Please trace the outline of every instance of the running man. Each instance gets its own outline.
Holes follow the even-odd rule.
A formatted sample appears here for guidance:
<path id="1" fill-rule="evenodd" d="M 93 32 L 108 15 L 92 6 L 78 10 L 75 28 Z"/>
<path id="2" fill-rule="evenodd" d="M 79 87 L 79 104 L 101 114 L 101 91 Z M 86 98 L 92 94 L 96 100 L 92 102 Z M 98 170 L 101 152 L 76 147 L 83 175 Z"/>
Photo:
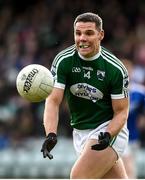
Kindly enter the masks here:
<path id="1" fill-rule="evenodd" d="M 44 158 L 47 157 L 52 159 L 50 152 L 53 149 L 57 142 L 57 132 L 59 107 L 65 94 L 70 110 L 71 118 L 71 125 L 73 128 L 73 140 L 75 149 L 79 156 L 72 169 L 70 174 L 70 178 L 85 179 L 92 178 L 90 179 L 101 178 L 127 178 L 127 176 L 122 162 L 121 157 L 128 143 L 128 131 L 126 125 L 128 114 L 129 105 L 128 94 L 128 86 L 129 82 L 128 77 L 128 73 L 125 67 L 118 58 L 105 48 L 101 46 L 101 42 L 104 37 L 104 31 L 102 25 L 102 20 L 98 15 L 88 12 L 90 13 L 84 13 L 77 16 L 74 22 L 74 36 L 75 44 L 58 53 L 53 61 L 51 71 L 55 79 L 54 88 L 50 96 L 46 100 L 44 112 L 44 125 L 46 133 L 46 138 L 41 149 Z"/>

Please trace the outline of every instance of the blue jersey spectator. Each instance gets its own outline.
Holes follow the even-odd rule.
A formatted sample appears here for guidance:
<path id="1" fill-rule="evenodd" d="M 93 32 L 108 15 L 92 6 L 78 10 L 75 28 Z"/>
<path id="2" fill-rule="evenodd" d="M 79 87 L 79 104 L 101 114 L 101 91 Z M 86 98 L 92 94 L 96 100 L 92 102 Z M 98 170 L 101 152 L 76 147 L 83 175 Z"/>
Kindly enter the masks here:
<path id="1" fill-rule="evenodd" d="M 130 89 L 130 110 L 128 120 L 128 128 L 130 133 L 129 134 L 129 141 L 132 142 L 138 140 L 139 136 L 139 130 L 137 126 L 137 121 L 138 117 L 142 112 L 145 107 L 145 87 L 143 85 L 135 83 L 134 81 L 132 84 L 131 82 Z"/>
<path id="2" fill-rule="evenodd" d="M 135 163 L 135 159 L 134 152 L 135 152 L 137 151 L 135 150 L 140 148 L 139 144 L 140 142 L 140 129 L 138 126 L 140 116 L 143 112 L 143 110 L 145 107 L 145 86 L 143 85 L 144 79 L 144 71 L 138 66 L 134 65 L 132 61 L 126 59 L 122 59 L 123 62 L 127 68 L 129 73 L 130 79 L 130 85 L 129 89 L 130 97 L 130 104 L 129 115 L 128 119 L 127 124 L 129 131 L 129 144 L 124 154 L 123 161 L 129 178 L 132 179 L 136 179 L 137 177 L 137 175 Z"/>

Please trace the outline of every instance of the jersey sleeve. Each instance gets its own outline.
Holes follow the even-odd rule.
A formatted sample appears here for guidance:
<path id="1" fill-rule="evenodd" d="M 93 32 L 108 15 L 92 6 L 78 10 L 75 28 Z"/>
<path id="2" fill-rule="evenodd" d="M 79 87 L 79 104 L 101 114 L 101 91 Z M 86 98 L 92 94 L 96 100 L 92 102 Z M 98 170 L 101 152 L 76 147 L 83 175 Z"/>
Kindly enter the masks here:
<path id="1" fill-rule="evenodd" d="M 112 81 L 111 84 L 111 97 L 112 99 L 116 99 L 127 98 L 129 95 L 129 79 L 128 74 L 127 72 L 119 71 L 119 70 L 115 72 L 113 77 L 111 81 Z"/>
<path id="2" fill-rule="evenodd" d="M 57 63 L 55 62 L 55 58 L 54 60 L 51 67 L 51 71 L 54 78 L 54 87 L 61 88 L 61 89 L 65 89 L 66 80 L 66 76 L 64 67 L 62 62 L 64 61 L 62 61 Z"/>

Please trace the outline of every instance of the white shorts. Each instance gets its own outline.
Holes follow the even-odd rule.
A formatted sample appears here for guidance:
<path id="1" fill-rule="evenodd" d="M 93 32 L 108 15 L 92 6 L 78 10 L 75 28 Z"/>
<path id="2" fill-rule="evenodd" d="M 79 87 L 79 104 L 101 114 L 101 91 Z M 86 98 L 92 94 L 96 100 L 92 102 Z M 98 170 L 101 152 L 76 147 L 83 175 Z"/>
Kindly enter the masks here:
<path id="1" fill-rule="evenodd" d="M 98 140 L 98 136 L 100 132 L 105 132 L 106 129 L 110 121 L 107 121 L 99 126 L 95 129 L 82 130 L 74 129 L 73 132 L 73 141 L 74 147 L 76 151 L 76 152 L 79 156 L 84 147 L 86 142 L 90 139 L 94 139 Z M 116 137 L 113 142 L 111 146 L 115 151 L 117 153 L 118 157 L 122 156 L 128 144 L 128 134 L 129 136 L 128 130 L 126 126 L 126 124 Z M 97 144 L 97 141 L 96 142 Z"/>

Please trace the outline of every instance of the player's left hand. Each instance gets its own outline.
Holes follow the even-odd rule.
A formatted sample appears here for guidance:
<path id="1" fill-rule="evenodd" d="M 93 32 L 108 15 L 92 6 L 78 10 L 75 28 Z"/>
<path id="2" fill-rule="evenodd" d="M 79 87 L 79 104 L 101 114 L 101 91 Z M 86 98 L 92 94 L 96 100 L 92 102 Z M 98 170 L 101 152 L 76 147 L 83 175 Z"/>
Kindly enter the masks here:
<path id="1" fill-rule="evenodd" d="M 100 134 L 98 136 L 98 144 L 92 145 L 91 148 L 93 150 L 102 150 L 108 147 L 109 145 L 111 140 L 111 136 L 109 132 L 100 132 Z"/>

